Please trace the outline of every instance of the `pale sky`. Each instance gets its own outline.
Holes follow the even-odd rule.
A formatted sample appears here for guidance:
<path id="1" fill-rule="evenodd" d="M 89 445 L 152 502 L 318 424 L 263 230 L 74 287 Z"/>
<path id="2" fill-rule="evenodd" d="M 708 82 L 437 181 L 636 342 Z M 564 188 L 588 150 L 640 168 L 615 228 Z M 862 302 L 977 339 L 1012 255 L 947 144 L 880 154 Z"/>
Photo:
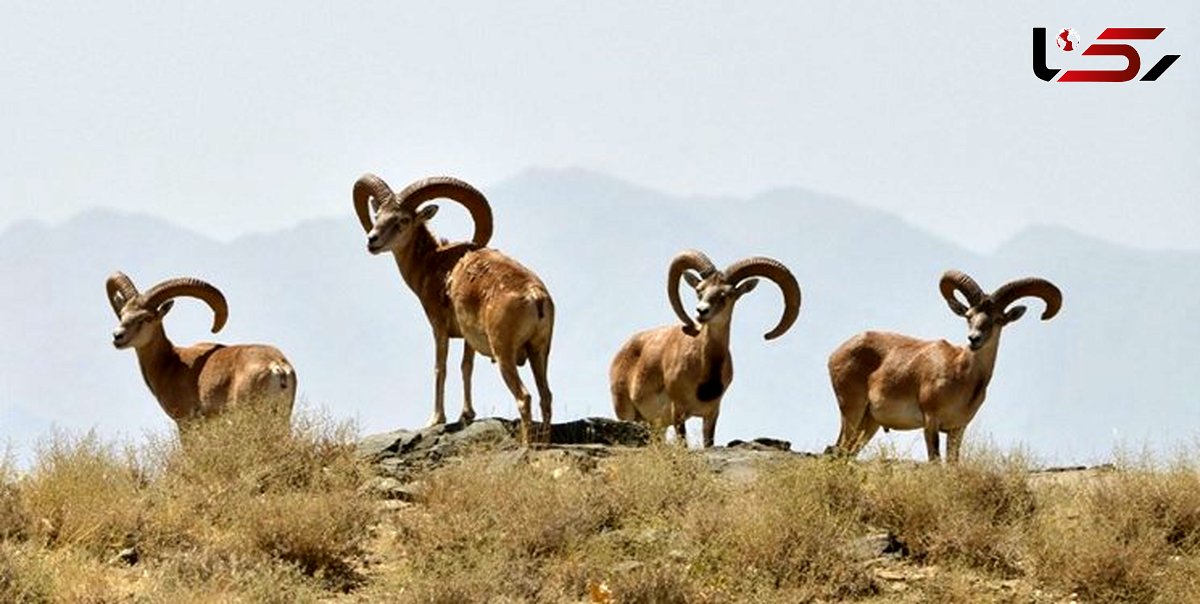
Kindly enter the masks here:
<path id="1" fill-rule="evenodd" d="M 746 196 L 779 186 L 798 186 L 883 208 L 976 250 L 987 250 L 1030 223 L 1051 223 L 1140 248 L 1200 248 L 1200 2 L 721 2 L 639 3 L 463 2 L 292 2 L 266 3 L 26 2 L 5 4 L 0 24 L 0 228 L 28 217 L 56 221 L 95 205 L 154 213 L 224 240 L 248 232 L 284 228 L 303 219 L 348 214 L 350 184 L 364 171 L 377 171 L 396 183 L 437 172 L 458 175 L 486 188 L 530 167 L 581 166 L 672 193 Z M 1157 83 L 1095 84 L 1044 83 L 1032 75 L 1030 37 L 1035 26 L 1076 29 L 1086 46 L 1107 26 L 1168 28 L 1159 40 L 1138 44 L 1145 70 L 1167 52 L 1183 56 Z M 1119 67 L 1120 59 L 1071 56 L 1051 49 L 1051 66 Z"/>

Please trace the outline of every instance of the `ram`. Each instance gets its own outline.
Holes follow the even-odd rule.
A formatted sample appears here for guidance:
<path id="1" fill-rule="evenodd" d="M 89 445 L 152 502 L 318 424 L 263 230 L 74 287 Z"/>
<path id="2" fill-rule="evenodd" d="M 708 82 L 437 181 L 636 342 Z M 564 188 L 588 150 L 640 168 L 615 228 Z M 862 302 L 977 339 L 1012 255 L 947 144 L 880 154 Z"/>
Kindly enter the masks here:
<path id="1" fill-rule="evenodd" d="M 797 319 L 801 303 L 801 290 L 795 278 L 784 265 L 770 258 L 756 257 L 739 260 L 720 272 L 707 256 L 696 250 L 687 250 L 675 256 L 668 269 L 667 292 L 672 308 L 682 324 L 661 327 L 633 334 L 615 355 L 610 368 L 610 384 L 615 413 L 619 419 L 648 423 L 660 439 L 668 426 L 673 426 L 680 442 L 686 442 L 685 421 L 690 417 L 701 417 L 703 421 L 703 446 L 712 447 L 721 401 L 733 380 L 733 366 L 729 343 L 732 312 L 738 299 L 755 288 L 761 276 L 776 283 L 784 294 L 784 310 L 781 320 L 764 338 L 771 340 L 785 333 Z M 679 281 L 681 277 L 694 289 L 699 299 L 694 323 L 680 300 Z"/>
<path id="2" fill-rule="evenodd" d="M 285 424 L 290 418 L 297 387 L 296 375 L 292 366 L 278 349 L 266 345 L 225 345 L 213 343 L 200 343 L 185 347 L 176 347 L 166 335 L 162 320 L 172 308 L 175 297 L 193 297 L 206 303 L 214 312 L 213 333 L 220 332 L 228 317 L 228 306 L 224 295 L 209 283 L 193 278 L 177 278 L 166 280 L 141 293 L 124 273 L 118 272 L 108 278 L 106 284 L 107 297 L 120 323 L 111 335 L 116 349 L 135 349 L 144 380 L 164 411 L 182 430 L 191 421 L 212 416 L 233 405 L 261 405 L 272 410 Z"/>
<path id="3" fill-rule="evenodd" d="M 895 333 L 870 331 L 852 337 L 832 353 L 827 365 L 841 415 L 841 427 L 837 442 L 829 451 L 855 457 L 880 427 L 897 430 L 923 429 L 929 461 L 940 460 L 940 433 L 947 433 L 947 458 L 957 462 L 965 429 L 983 404 L 993 372 L 1002 328 L 1020 319 L 1026 311 L 1025 306 L 1010 306 L 1019 299 L 1031 296 L 1044 300 L 1043 322 L 1055 316 L 1061 308 L 1062 294 L 1058 287 L 1043 278 L 1026 278 L 1009 282 L 988 294 L 968 275 L 951 269 L 942 275 L 939 288 L 952 312 L 965 318 L 969 329 L 967 346 L 956 346 L 944 340 L 923 340 Z M 963 294 L 965 304 L 957 298 L 956 292 Z"/>
<path id="4" fill-rule="evenodd" d="M 456 337 L 464 340 L 461 368 L 465 394 L 460 422 L 470 422 L 476 417 L 470 390 L 475 352 L 497 361 L 502 379 L 514 397 L 520 414 L 522 443 L 530 444 L 532 436 L 531 398 L 516 369 L 528 360 L 538 389 L 543 429 L 539 439 L 549 441 L 552 399 L 547 373 L 555 313 L 554 303 L 545 285 L 532 271 L 501 252 L 487 247 L 493 228 L 491 208 L 483 194 L 467 183 L 451 177 L 433 177 L 416 181 L 396 195 L 382 178 L 368 173 L 357 180 L 353 189 L 353 202 L 371 254 L 393 253 L 402 278 L 417 296 L 433 332 L 435 347 L 435 388 L 434 411 L 428 425 L 445 423 L 444 389 L 449 340 Z M 421 205 L 436 198 L 447 198 L 464 206 L 473 218 L 475 229 L 472 241 L 451 243 L 436 238 L 428 223 L 438 210 L 437 204 Z"/>

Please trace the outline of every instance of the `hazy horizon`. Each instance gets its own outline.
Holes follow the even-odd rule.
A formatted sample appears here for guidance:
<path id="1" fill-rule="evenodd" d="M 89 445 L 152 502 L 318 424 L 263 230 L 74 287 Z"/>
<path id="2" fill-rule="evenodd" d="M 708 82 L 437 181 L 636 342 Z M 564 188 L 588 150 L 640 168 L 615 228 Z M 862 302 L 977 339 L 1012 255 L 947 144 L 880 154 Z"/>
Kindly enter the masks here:
<path id="1" fill-rule="evenodd" d="M 222 240 L 342 211 L 352 180 L 369 170 L 399 182 L 437 173 L 453 174 L 487 189 L 531 166 L 587 168 L 670 194 L 745 197 L 780 187 L 796 187 L 881 208 L 972 250 L 992 249 L 1030 224 L 1061 225 L 1091 236 L 1147 249 L 1200 249 L 1200 60 L 1200 4 L 1179 0 L 1150 6 L 1120 2 L 1016 2 L 1000 6 L 855 3 L 695 3 L 655 6 L 469 2 L 447 6 L 372 2 L 350 9 L 304 0 L 206 9 L 180 3 L 24 4 L 9 7 L 0 23 L 0 92 L 7 104 L 0 118 L 0 229 L 23 218 L 59 220 L 92 205 L 151 212 Z M 1030 72 L 1031 27 L 1073 27 L 1087 42 L 1106 26 L 1166 26 L 1161 39 L 1137 44 L 1145 65 L 1166 52 L 1183 57 L 1157 82 L 1098 85 L 1044 83 Z M 1053 65 L 1112 66 L 1111 58 L 1079 57 L 1050 48 Z"/>
<path id="2" fill-rule="evenodd" d="M 720 196 L 738 203 L 750 201 L 771 193 L 784 192 L 809 193 L 859 206 L 894 217 L 930 235 L 978 253 L 992 253 L 1028 232 L 1046 228 L 1059 229 L 1077 236 L 1132 250 L 1167 253 L 1179 252 L 1188 253 L 1200 251 L 1200 247 L 1160 247 L 1132 244 L 1095 234 L 1085 232 L 1064 224 L 1030 222 L 992 244 L 981 248 L 913 221 L 900 214 L 859 201 L 798 186 L 763 187 L 744 196 Z M 169 215 L 151 210 L 121 208 L 108 205 L 93 205 L 79 208 L 70 214 L 52 219 L 37 217 L 20 218 L 0 227 L 0 235 L 27 222 L 57 227 L 92 212 L 103 211 L 150 217 L 202 236 L 215 242 L 228 243 L 249 237 L 268 235 L 290 230 L 314 221 L 346 219 L 348 205 L 319 214 L 273 225 L 264 225 L 259 229 L 236 232 L 208 232 L 178 220 Z M 492 184 L 476 184 L 486 194 L 489 189 L 500 188 L 526 177 L 540 173 L 561 174 L 586 174 L 590 177 L 609 180 L 627 186 L 663 195 L 669 193 L 648 183 L 630 182 L 597 170 L 576 166 L 557 168 L 530 166 Z M 346 205 L 350 198 L 347 192 Z M 716 196 L 695 196 L 711 198 Z"/>

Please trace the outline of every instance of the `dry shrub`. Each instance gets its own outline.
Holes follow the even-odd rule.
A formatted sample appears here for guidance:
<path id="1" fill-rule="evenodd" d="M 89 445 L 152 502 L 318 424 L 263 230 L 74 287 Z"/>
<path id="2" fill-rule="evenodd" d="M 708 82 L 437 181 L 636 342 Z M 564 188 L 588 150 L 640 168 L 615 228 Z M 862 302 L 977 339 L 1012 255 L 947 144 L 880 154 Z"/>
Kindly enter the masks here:
<path id="1" fill-rule="evenodd" d="M 615 458 L 603 468 L 604 486 L 608 492 L 610 505 L 614 513 L 618 514 L 629 523 L 654 523 L 664 519 L 675 519 L 690 505 L 717 495 L 723 486 L 713 475 L 712 470 L 700 455 L 683 447 L 664 443 Z"/>
<path id="2" fill-rule="evenodd" d="M 190 429 L 180 447 L 177 441 L 160 445 L 158 451 L 162 474 L 149 500 L 149 514 L 144 542 L 147 556 L 166 555 L 181 550 L 202 548 L 218 559 L 267 557 L 293 566 L 324 581 L 332 589 L 349 590 L 358 580 L 354 570 L 375 518 L 374 502 L 361 488 L 370 474 L 362 461 L 356 458 L 353 433 L 348 426 L 332 424 L 326 420 L 300 414 L 291 433 L 263 432 L 271 417 L 262 418 L 263 411 L 251 408 L 230 413 Z"/>
<path id="3" fill-rule="evenodd" d="M 142 521 L 141 512 L 146 478 L 142 468 L 130 450 L 118 451 L 114 445 L 102 443 L 92 432 L 82 437 L 58 435 L 37 447 L 35 463 L 29 476 L 20 487 L 24 515 L 28 520 L 27 532 L 48 546 L 82 548 L 98 556 L 110 556 L 125 546 L 130 538 L 138 533 Z"/>
<path id="4" fill-rule="evenodd" d="M 611 577 L 609 587 L 614 602 L 634 604 L 682 604 L 708 600 L 687 575 L 686 570 L 682 569 L 676 564 L 661 564 L 629 566 Z"/>
<path id="5" fill-rule="evenodd" d="M 1200 567 L 1200 479 L 1193 468 L 1181 466 L 1163 472 L 1146 467 L 1133 467 L 1096 477 L 1060 495 L 1061 513 L 1042 518 L 1032 539 L 1040 577 L 1048 583 L 1061 585 L 1094 601 L 1194 601 L 1200 598 L 1200 589 L 1192 573 Z"/>
<path id="6" fill-rule="evenodd" d="M 857 470 L 844 463 L 810 462 L 769 465 L 752 485 L 735 486 L 714 474 L 701 454 L 673 446 L 656 446 L 610 458 L 592 473 L 525 463 L 511 454 L 470 457 L 425 478 L 424 504 L 397 516 L 401 570 L 390 589 L 416 601 L 447 602 L 506 598 L 522 601 L 559 601 L 586 598 L 590 587 L 603 584 L 617 602 L 725 601 L 752 594 L 766 598 L 787 591 L 790 600 L 862 595 L 874 589 L 866 572 L 850 558 L 845 542 L 855 536 L 856 510 L 840 509 L 857 498 Z"/>
<path id="7" fill-rule="evenodd" d="M 553 601 L 560 598 L 548 577 L 556 570 L 543 561 L 566 557 L 581 539 L 600 530 L 609 516 L 591 477 L 557 473 L 552 469 L 526 464 L 518 452 L 497 457 L 471 456 L 428 477 L 423 508 L 403 517 L 398 540 L 407 555 L 411 585 L 417 600 L 441 602 L 476 600 L 488 594 Z"/>
<path id="8" fill-rule="evenodd" d="M 1200 601 L 1200 557 L 1194 556 L 1185 557 L 1171 556 L 1167 560 L 1163 574 L 1159 577 L 1153 601 L 1157 603 L 1168 604 L 1183 602 L 1195 602 Z"/>
<path id="9" fill-rule="evenodd" d="M 0 544 L 0 601 L 7 602 L 35 603 L 40 602 L 113 602 L 121 599 L 122 591 L 114 583 L 112 570 L 96 560 L 86 551 L 66 548 L 48 549 L 35 547 L 31 544 L 18 545 L 10 544 Z"/>
<path id="10" fill-rule="evenodd" d="M 858 469 L 849 464 L 830 460 L 798 460 L 761 467 L 757 481 L 743 492 L 731 492 L 715 505 L 698 505 L 692 520 L 697 522 L 685 527 L 699 548 L 698 566 L 708 575 L 723 575 L 718 584 L 732 595 L 758 594 L 759 598 L 777 590 L 791 590 L 792 599 L 843 598 L 872 593 L 876 587 L 848 545 L 862 532 L 858 522 L 862 478 Z"/>
<path id="11" fill-rule="evenodd" d="M 1037 509 L 1035 496 L 1028 482 L 1027 471 L 1021 458 L 1001 458 L 981 456 L 959 465 L 925 464 L 913 467 L 891 464 L 878 465 L 869 481 L 868 500 L 863 519 L 870 524 L 889 531 L 902 543 L 911 557 L 920 562 L 961 562 L 973 567 L 1009 575 L 1020 575 L 1021 545 L 1025 529 Z"/>
<path id="12" fill-rule="evenodd" d="M 6 456 L 0 462 L 0 541 L 24 540 L 27 536 L 31 525 L 25 502 L 22 497 L 18 476 L 11 456 Z"/>
<path id="13" fill-rule="evenodd" d="M 25 550 L 6 544 L 0 544 L 0 602 L 27 602 L 31 603 L 50 602 L 54 591 L 53 575 L 51 569 L 38 558 L 32 556 Z"/>
<path id="14" fill-rule="evenodd" d="M 263 429 L 273 418 L 246 407 L 191 427 L 183 441 L 159 439 L 136 451 L 101 442 L 93 433 L 80 437 L 58 435 L 40 447 L 28 476 L 14 480 L 10 465 L 0 466 L 0 587 L 0 601 L 117 601 L 113 579 L 127 569 L 112 558 L 123 549 L 133 548 L 138 558 L 136 596 L 149 601 L 290 601 L 315 599 L 320 589 L 344 591 L 357 585 L 364 546 L 376 517 L 376 501 L 362 488 L 370 472 L 356 456 L 354 434 L 349 428 L 312 415 L 298 413 L 294 430 Z"/>
<path id="15" fill-rule="evenodd" d="M 272 563 L 261 558 L 245 559 L 226 559 L 201 551 L 185 552 L 164 561 L 150 572 L 146 588 L 139 594 L 138 601 L 168 604 L 178 602 L 223 604 L 229 602 L 275 603 L 282 604 L 316 602 L 321 600 L 322 594 L 316 585 L 297 568 L 284 564 Z"/>

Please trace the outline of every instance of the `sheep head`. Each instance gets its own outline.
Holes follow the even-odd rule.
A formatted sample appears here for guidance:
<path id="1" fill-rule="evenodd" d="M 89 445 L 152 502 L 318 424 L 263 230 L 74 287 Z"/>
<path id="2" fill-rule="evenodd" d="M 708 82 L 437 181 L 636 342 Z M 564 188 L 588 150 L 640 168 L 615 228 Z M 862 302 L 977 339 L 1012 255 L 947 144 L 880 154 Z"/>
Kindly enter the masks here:
<path id="1" fill-rule="evenodd" d="M 668 296 L 674 311 L 684 325 L 684 331 L 692 335 L 699 333 L 695 323 L 703 324 L 712 322 L 719 325 L 728 324 L 735 303 L 743 295 L 753 290 L 758 283 L 758 277 L 765 277 L 778 285 L 784 296 L 784 311 L 778 325 L 763 336 L 768 340 L 778 337 L 787 331 L 796 320 L 801 304 L 801 291 L 795 278 L 787 268 L 776 260 L 764 257 L 751 257 L 733 263 L 723 271 L 718 270 L 709 258 L 700 251 L 688 250 L 679 254 L 672 260 L 668 273 Z M 686 313 L 679 296 L 679 281 L 681 277 L 694 289 L 698 298 L 695 321 Z"/>
<path id="2" fill-rule="evenodd" d="M 118 272 L 108 278 L 106 285 L 108 299 L 119 321 L 117 328 L 113 332 L 113 344 L 117 349 L 137 348 L 148 344 L 154 336 L 164 317 L 172 309 L 174 297 L 184 296 L 197 298 L 207 303 L 214 312 L 213 333 L 217 333 L 223 328 L 228 316 L 228 306 L 222 293 L 213 286 L 201 280 L 190 278 L 176 278 L 161 282 L 144 293 L 140 293 L 129 278 L 124 273 Z"/>
<path id="3" fill-rule="evenodd" d="M 988 294 L 969 276 L 959 271 L 949 269 L 941 277 L 939 288 L 951 311 L 967 320 L 969 329 L 968 336 L 969 345 L 972 350 L 978 350 L 988 343 L 1006 325 L 1020 319 L 1028 309 L 1024 305 L 1011 306 L 1019 299 L 1026 297 L 1038 297 L 1046 304 L 1040 320 L 1048 320 L 1058 314 L 1062 304 L 1062 294 L 1058 287 L 1044 279 L 1031 277 L 1010 281 Z M 958 298 L 957 294 L 962 294 L 965 303 Z"/>
<path id="4" fill-rule="evenodd" d="M 412 240 L 415 235 L 439 210 L 436 204 L 421 206 L 425 202 L 439 198 L 447 198 L 462 204 L 470 213 L 475 225 L 475 232 L 472 241 L 479 247 L 486 246 L 492 234 L 493 223 L 490 206 L 482 193 L 464 181 L 449 177 L 431 177 L 414 182 L 396 195 L 382 178 L 367 173 L 357 180 L 353 189 L 354 206 L 362 227 L 367 234 L 369 252 L 373 254 L 404 249 Z"/>

